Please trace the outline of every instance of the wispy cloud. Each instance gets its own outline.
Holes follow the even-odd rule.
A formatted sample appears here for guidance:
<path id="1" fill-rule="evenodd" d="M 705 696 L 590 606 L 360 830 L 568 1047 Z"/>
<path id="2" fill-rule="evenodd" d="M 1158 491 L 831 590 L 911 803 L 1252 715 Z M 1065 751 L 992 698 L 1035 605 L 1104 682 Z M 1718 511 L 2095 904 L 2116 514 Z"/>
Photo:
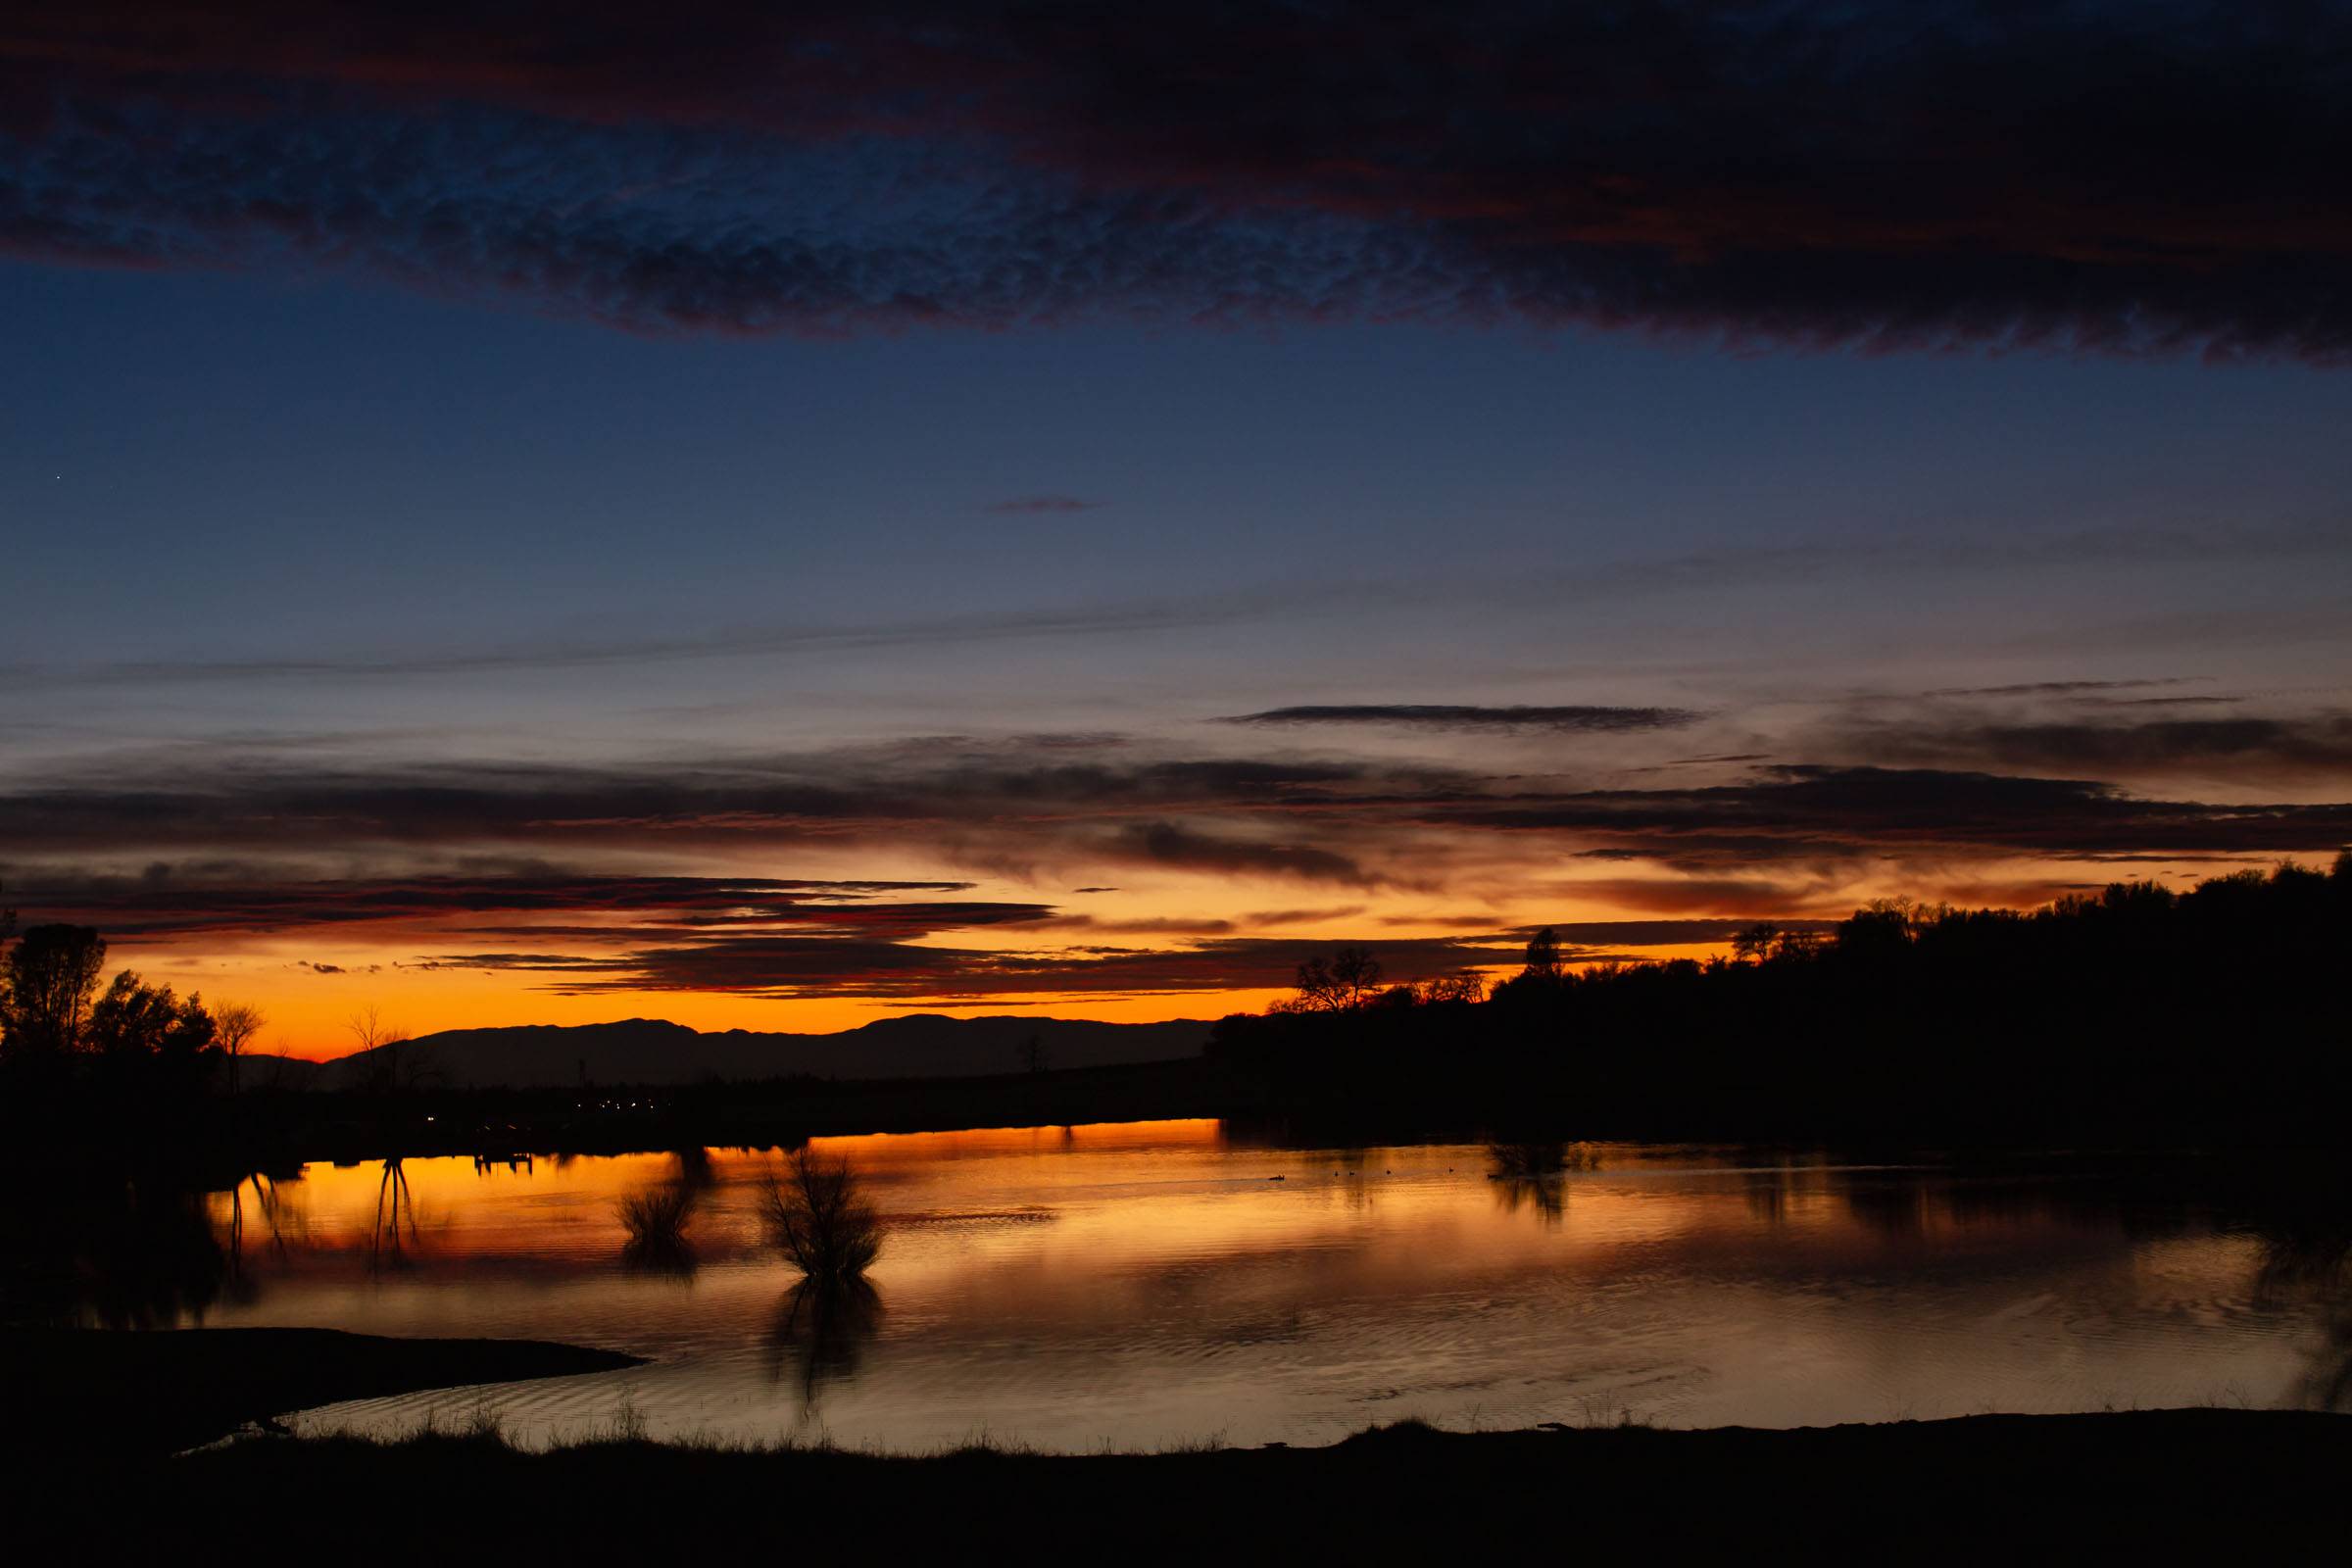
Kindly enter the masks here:
<path id="1" fill-rule="evenodd" d="M 731 939 L 686 946 L 646 949 L 587 959 L 522 953 L 451 954 L 436 960 L 447 965 L 540 975 L 555 990 L 578 993 L 612 991 L 701 991 L 782 1000 L 827 997 L 868 1000 L 991 1000 L 1028 995 L 1147 995 L 1213 993 L 1279 988 L 1291 983 L 1298 962 L 1316 948 L 1297 941 L 1256 938 L 1208 939 L 1178 947 L 1022 953 L 892 943 L 849 942 L 780 936 Z M 1509 945 L 1441 939 L 1408 939 L 1378 942 L 1373 949 L 1396 979 L 1511 961 L 1518 951 Z"/>
<path id="2" fill-rule="evenodd" d="M 1030 607 L 987 612 L 842 623 L 748 624 L 690 634 L 550 639 L 528 644 L 421 652 L 400 649 L 222 659 L 198 652 L 172 659 L 21 661 L 0 664 L 0 681 L 24 689 L 416 678 L 721 660 L 773 660 L 905 648 L 950 648 L 1023 641 L 1109 641 L 1155 633 L 1425 610 L 1439 604 L 1476 605 L 1491 612 L 1575 604 L 1608 604 L 1725 588 L 1754 590 L 1919 573 L 2016 573 L 2068 567 L 2352 558 L 2352 526 L 2097 527 L 2034 535 L 1953 538 L 1798 539 L 1784 544 L 1620 557 L 1554 570 L 1280 581 L 1196 594 Z M 1681 710 L 1366 704 L 1308 706 L 1234 716 L 1232 722 L 1413 722 L 1372 715 L 1422 712 L 1469 715 L 1526 713 L 1682 713 Z M 2165 626 L 2135 633 L 2146 642 L 2194 638 L 2210 628 Z M 2255 625 L 2276 630 L 2281 616 L 2270 611 Z M 1341 716 L 1301 720 L 1280 716 L 1304 712 Z M 1504 728 L 1524 720 L 1485 720 Z"/>
<path id="3" fill-rule="evenodd" d="M 1335 850 L 1292 843 L 1270 842 L 1216 835 L 1162 821 L 1127 825 L 1114 835 L 1104 848 L 1109 857 L 1179 869 L 1236 875 L 1268 875 L 1360 887 L 1375 886 L 1389 879 L 1361 865 L 1356 858 Z"/>
<path id="4" fill-rule="evenodd" d="M 2191 684 L 2198 677 L 2164 677 L 2158 678 L 2051 680 L 1992 686 L 1934 689 L 1925 694 L 1932 697 L 2071 697 Z"/>
<path id="5" fill-rule="evenodd" d="M 1845 855 L 1900 853 L 1916 858 L 1967 854 L 2070 855 L 2142 851 L 2262 854 L 2329 851 L 2352 836 L 2352 804 L 2220 804 L 2142 798 L 2095 781 L 1943 770 L 1798 764 L 1768 768 L 1752 781 L 1694 789 L 1592 791 L 1450 804 L 1416 813 L 1426 823 L 1583 837 L 1603 851 L 1684 855 L 1728 842 L 1733 857 L 1751 864 L 1774 857 L 1794 860 Z"/>
<path id="6" fill-rule="evenodd" d="M 1046 514 L 1078 513 L 1100 509 L 1107 503 L 1061 494 L 1040 494 L 1008 498 L 992 503 L 985 510 L 992 514 Z"/>
<path id="7" fill-rule="evenodd" d="M 2193 777 L 2283 782 L 2352 778 L 2352 712 L 2323 711 L 2287 716 L 2247 714 L 2225 717 L 2142 716 L 2142 711 L 2110 710 L 2093 717 L 2058 719 L 1992 717 L 1977 712 L 1916 712 L 1893 718 L 1858 717 L 1826 726 L 1809 737 L 1817 747 L 1903 765 L 1965 765 L 2131 779 Z"/>
<path id="8" fill-rule="evenodd" d="M 1535 706 L 1487 707 L 1466 705 L 1389 704 L 1296 706 L 1226 717 L 1219 722 L 1249 725 L 1353 725 L 1460 730 L 1539 730 L 1608 733 L 1678 728 L 1697 722 L 1702 715 L 1687 710 L 1654 707 Z"/>

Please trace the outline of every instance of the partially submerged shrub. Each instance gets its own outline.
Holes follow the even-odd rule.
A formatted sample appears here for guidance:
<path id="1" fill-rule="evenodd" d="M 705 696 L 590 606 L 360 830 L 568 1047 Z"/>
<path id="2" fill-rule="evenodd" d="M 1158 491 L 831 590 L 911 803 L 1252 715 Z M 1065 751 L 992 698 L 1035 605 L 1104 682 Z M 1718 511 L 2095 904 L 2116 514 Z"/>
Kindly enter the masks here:
<path id="1" fill-rule="evenodd" d="M 882 1236 L 877 1214 L 862 1200 L 858 1180 L 845 1161 L 823 1162 L 806 1146 L 796 1152 L 782 1173 L 769 1172 L 766 1189 L 766 1217 L 771 1238 L 788 1258 L 813 1281 L 837 1281 L 855 1278 L 870 1266 L 880 1251 Z"/>
<path id="2" fill-rule="evenodd" d="M 618 1217 L 629 1236 L 622 1256 L 631 1267 L 665 1273 L 693 1273 L 695 1261 L 686 1233 L 699 1195 L 683 1182 L 656 1184 L 622 1199 L 617 1206 Z"/>

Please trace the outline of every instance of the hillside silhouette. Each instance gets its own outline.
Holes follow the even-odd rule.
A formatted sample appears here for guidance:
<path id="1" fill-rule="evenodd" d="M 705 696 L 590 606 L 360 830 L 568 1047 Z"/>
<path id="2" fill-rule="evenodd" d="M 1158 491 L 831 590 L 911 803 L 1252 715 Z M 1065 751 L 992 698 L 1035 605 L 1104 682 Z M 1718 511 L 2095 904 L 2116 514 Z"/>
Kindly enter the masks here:
<path id="1" fill-rule="evenodd" d="M 745 1031 L 705 1032 L 662 1020 L 635 1019 L 575 1026 L 537 1025 L 456 1030 L 423 1035 L 317 1064 L 289 1064 L 292 1087 L 333 1090 L 360 1088 L 393 1069 L 447 1088 L 687 1085 L 712 1080 L 751 1081 L 795 1077 L 869 1080 L 963 1077 L 1033 1070 L 1032 1062 L 1069 1068 L 1124 1065 L 1199 1055 L 1212 1026 L 1197 1019 L 1136 1024 L 1019 1016 L 960 1017 L 912 1013 L 825 1034 Z"/>

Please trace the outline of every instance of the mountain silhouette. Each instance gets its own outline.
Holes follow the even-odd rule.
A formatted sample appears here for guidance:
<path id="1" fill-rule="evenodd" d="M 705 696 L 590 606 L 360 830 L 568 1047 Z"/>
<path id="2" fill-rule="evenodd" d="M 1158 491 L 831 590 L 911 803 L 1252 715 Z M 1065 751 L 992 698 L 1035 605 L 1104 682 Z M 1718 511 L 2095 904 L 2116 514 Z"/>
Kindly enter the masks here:
<path id="1" fill-rule="evenodd" d="M 1200 1054 L 1212 1026 L 1202 1019 L 1132 1024 L 1002 1015 L 968 1018 L 913 1013 L 833 1033 L 703 1032 L 667 1021 L 638 1018 L 577 1026 L 535 1025 L 444 1031 L 315 1065 L 289 1060 L 273 1063 L 287 1087 L 337 1089 L 360 1087 L 386 1076 L 445 1088 L 564 1086 L 579 1083 L 666 1085 L 805 1075 L 835 1079 L 891 1079 L 974 1076 L 1027 1071 L 1032 1038 L 1042 1050 L 1041 1064 L 1060 1069 L 1180 1059 Z M 398 1072 L 385 1074 L 387 1054 L 397 1053 Z"/>

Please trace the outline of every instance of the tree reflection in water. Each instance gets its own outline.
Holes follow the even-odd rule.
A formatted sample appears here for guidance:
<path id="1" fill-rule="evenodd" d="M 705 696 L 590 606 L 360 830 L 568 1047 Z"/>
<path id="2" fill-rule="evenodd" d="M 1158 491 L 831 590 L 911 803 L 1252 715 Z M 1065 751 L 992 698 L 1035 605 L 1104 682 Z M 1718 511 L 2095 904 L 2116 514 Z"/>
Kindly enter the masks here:
<path id="1" fill-rule="evenodd" d="M 1924 1362 L 1919 1378 L 1943 1408 L 1967 1408 L 1982 1377 L 1985 1400 L 2035 1396 L 2026 1375 L 2048 1360 L 2060 1399 L 2181 1402 L 2216 1396 L 2352 1411 L 2352 1188 L 2331 1157 L 1986 1155 L 1903 1162 L 1898 1155 L 1605 1151 L 1607 1175 L 1544 1174 L 1551 1155 L 1514 1156 L 1496 1171 L 1478 1145 L 1418 1155 L 1375 1147 L 1368 1176 L 1343 1175 L 1348 1155 L 1318 1149 L 1256 1208 L 1105 1209 L 1102 1236 L 1128 1213 L 1178 1212 L 1228 1266 L 1207 1290 L 1249 1290 L 1248 1324 L 1318 1308 L 1320 1284 L 1289 1285 L 1261 1302 L 1255 1230 L 1225 1231 L 1229 1215 L 1298 1224 L 1304 1247 L 1364 1239 L 1405 1310 L 1467 1256 L 1544 1313 L 1557 1308 L 1551 1281 L 1657 1277 L 1666 1292 L 1593 1293 L 1595 1322 L 1644 1335 L 1736 1332 L 1738 1303 L 1686 1305 L 1670 1288 L 1768 1266 L 1808 1314 L 1900 1270 L 1923 1281 L 1916 1304 L 1869 1299 L 1823 1327 L 1868 1348 L 1924 1322 L 1959 1324 L 1967 1355 Z M 541 1159 L 536 1182 L 451 1180 L 466 1163 L 381 1161 L 371 1190 L 365 1165 L 286 1183 L 251 1172 L 204 1196 L 153 1174 L 86 1161 L 78 1169 L 24 1164 L 0 1214 L 0 1313 L 9 1323 L 135 1327 L 282 1321 L 401 1329 L 424 1296 L 466 1311 L 446 1332 L 493 1332 L 524 1311 L 546 1337 L 592 1334 L 581 1311 L 627 1303 L 667 1346 L 734 1341 L 722 1375 L 747 1378 L 777 1405 L 846 1430 L 899 1404 L 864 1397 L 883 1373 L 931 1375 L 958 1347 L 934 1331 L 942 1287 L 916 1268 L 882 1297 L 860 1281 L 825 1288 L 756 1268 L 750 1240 L 765 1201 L 758 1155 L 585 1161 L 563 1183 Z M 719 1167 L 694 1215 L 705 1267 L 692 1294 L 619 1279 L 622 1235 L 610 1206 L 650 1178 L 686 1187 Z M 935 1215 L 962 1217 L 959 1166 L 925 1187 L 892 1170 L 890 1192 L 933 1258 L 977 1268 L 1004 1254 L 975 1248 L 969 1263 L 912 1226 Z M 1087 1302 L 1088 1269 L 1128 1266 L 1067 1244 L 1052 1249 L 1051 1301 Z M 409 1254 L 433 1273 L 354 1291 L 373 1261 Z M 1975 1310 L 2041 1298 L 2057 1309 L 2018 1318 L 1980 1317 Z M 571 1298 L 522 1296 L 551 1275 L 591 1285 Z M 1266 1160 L 1250 1149 L 1228 1164 L 1262 1181 Z M 1464 1357 L 1490 1353 L 1468 1325 L 1452 1341 Z M 880 1341 L 919 1307 L 925 1333 Z M 1353 1353 L 1339 1335 L 1299 1355 Z M 1745 1416 L 1738 1391 L 1706 1408 Z M 1391 1213 L 1353 1214 L 1379 1193 Z M 1411 1184 L 1376 1180 L 1392 1163 Z M 416 1252 L 427 1218 L 436 1244 Z M 260 1311 L 241 1293 L 268 1290 Z"/>
<path id="2" fill-rule="evenodd" d="M 286 1251 L 279 1183 L 266 1172 L 257 1169 L 236 1180 L 227 1190 L 226 1265 L 225 1295 L 238 1305 L 249 1305 L 260 1298 L 260 1282 L 247 1272 L 245 1265 L 246 1220 L 246 1189 L 252 1189 L 254 1209 L 268 1232 L 268 1249 L 274 1255 L 282 1257 Z"/>
<path id="3" fill-rule="evenodd" d="M 843 1278 L 805 1277 L 784 1295 L 769 1335 L 769 1367 L 771 1379 L 781 1382 L 788 1373 L 795 1375 L 801 1387 L 804 1414 L 813 1413 L 823 1387 L 854 1378 L 867 1345 L 876 1335 L 885 1309 L 879 1292 L 862 1275 Z"/>
<path id="4" fill-rule="evenodd" d="M 686 1283 L 694 1278 L 701 1263 L 689 1231 L 705 1197 L 713 1190 L 715 1180 L 707 1148 L 689 1147 L 674 1151 L 677 1169 L 672 1179 L 649 1183 L 619 1200 L 615 1211 L 626 1235 L 619 1258 L 629 1272 L 665 1276 Z"/>
<path id="5" fill-rule="evenodd" d="M 1506 1213 L 1517 1213 L 1524 1209 L 1531 1211 L 1545 1228 L 1555 1228 L 1563 1222 L 1566 1205 L 1565 1182 L 1555 1174 L 1547 1177 L 1494 1177 L 1492 1187 L 1497 1206 Z"/>
<path id="6" fill-rule="evenodd" d="M 2336 1216 L 2328 1222 L 2278 1229 L 2263 1238 L 2262 1259 L 2255 1283 L 2255 1299 L 2268 1307 L 2316 1307 L 2319 1340 L 2299 1390 L 2305 1406 L 2335 1411 L 2352 1410 L 2352 1223 Z"/>
<path id="7" fill-rule="evenodd" d="M 370 1271 L 388 1264 L 398 1265 L 407 1262 L 407 1250 L 418 1242 L 418 1230 L 414 1201 L 401 1156 L 386 1157 L 379 1182 L 369 1253 Z"/>
<path id="8" fill-rule="evenodd" d="M 204 1195 L 158 1182 L 112 1180 L 67 1186 L 36 1200 L 0 1204 L 0 1324 L 23 1326 L 166 1329 L 202 1321 L 221 1297 L 228 1269 Z"/>
<path id="9" fill-rule="evenodd" d="M 271 1254 L 282 1257 L 287 1251 L 286 1229 L 288 1216 L 282 1180 L 257 1169 L 234 1182 L 228 1190 L 228 1258 L 231 1275 L 243 1274 L 245 1232 L 245 1191 L 251 1188 L 254 1209 L 268 1232 L 268 1249 Z"/>
<path id="10" fill-rule="evenodd" d="M 1498 1204 L 1507 1214 L 1530 1208 L 1546 1228 L 1559 1226 L 1566 1210 L 1566 1173 L 1599 1169 L 1600 1158 L 1591 1144 L 1544 1140 L 1493 1142 L 1488 1145 L 1489 1177 Z"/>
<path id="11" fill-rule="evenodd" d="M 771 1335 L 771 1375 L 780 1381 L 787 1367 L 798 1364 L 805 1416 L 813 1412 L 821 1385 L 854 1376 L 865 1343 L 874 1336 L 882 1311 L 880 1297 L 864 1275 L 884 1245 L 881 1219 L 863 1198 L 861 1181 L 845 1159 L 825 1160 L 807 1145 L 795 1151 L 782 1171 L 770 1170 L 763 1190 L 770 1239 L 804 1277 L 787 1295 Z"/>

